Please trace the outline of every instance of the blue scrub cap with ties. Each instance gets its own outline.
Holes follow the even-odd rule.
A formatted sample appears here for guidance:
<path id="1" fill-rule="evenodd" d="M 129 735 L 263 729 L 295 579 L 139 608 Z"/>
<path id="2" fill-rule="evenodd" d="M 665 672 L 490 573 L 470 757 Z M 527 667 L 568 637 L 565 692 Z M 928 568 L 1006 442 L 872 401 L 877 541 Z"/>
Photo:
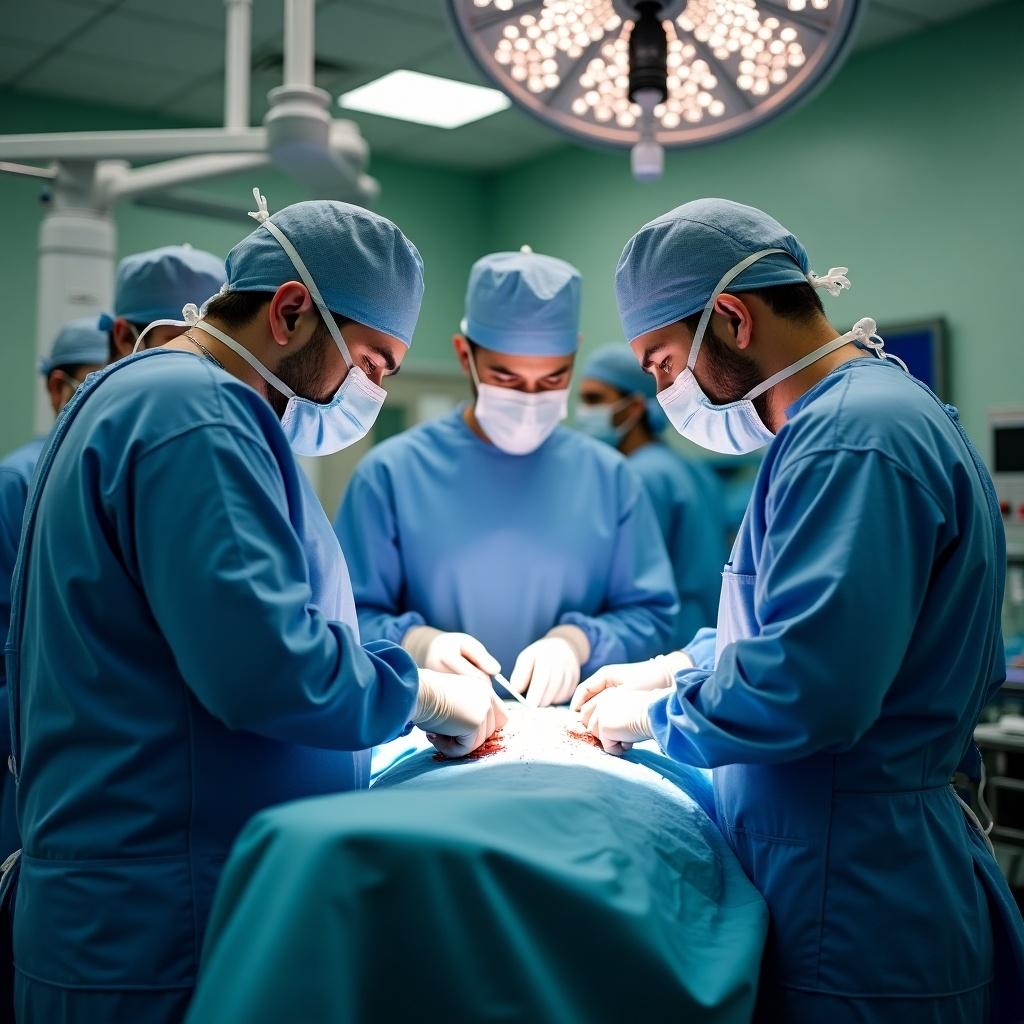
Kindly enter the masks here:
<path id="1" fill-rule="evenodd" d="M 420 310 L 424 289 L 423 262 L 416 247 L 393 222 L 360 207 L 331 199 L 299 202 L 270 215 L 264 197 L 254 190 L 259 208 L 253 216 L 261 225 L 229 251 L 227 262 L 227 291 L 274 291 L 287 281 L 304 280 L 285 245 L 292 246 L 329 311 L 390 335 L 409 347 Z"/>
<path id="2" fill-rule="evenodd" d="M 668 421 L 656 397 L 656 383 L 654 377 L 644 371 L 630 349 L 620 343 L 607 344 L 595 351 L 584 365 L 581 377 L 596 380 L 626 395 L 639 395 L 644 396 L 648 422 L 652 430 L 659 433 L 667 427 Z"/>
<path id="3" fill-rule="evenodd" d="M 127 256 L 118 264 L 115 286 L 114 316 L 123 317 L 134 323 L 146 325 L 156 320 L 180 320 L 183 307 L 190 303 L 199 304 L 216 294 L 226 280 L 223 261 L 211 253 L 185 245 L 171 245 Z"/>
<path id="4" fill-rule="evenodd" d="M 89 365 L 102 366 L 107 363 L 109 356 L 109 340 L 106 328 L 100 325 L 106 318 L 100 314 L 76 319 L 68 323 L 58 332 L 48 356 L 40 360 L 38 368 L 41 375 L 46 376 L 55 368 L 79 365 Z"/>
<path id="5" fill-rule="evenodd" d="M 560 356 L 575 354 L 579 343 L 581 276 L 577 269 L 563 260 L 533 252 L 527 245 L 518 252 L 499 252 L 482 257 L 472 266 L 466 296 L 466 313 L 461 325 L 462 333 L 475 343 L 492 350 L 513 355 Z"/>
<path id="6" fill-rule="evenodd" d="M 728 283 L 727 291 L 734 292 L 799 283 L 825 288 L 834 295 L 849 284 L 844 267 L 832 268 L 824 278 L 810 272 L 808 254 L 796 236 L 768 214 L 754 208 L 724 199 L 710 198 L 687 203 L 646 224 L 626 243 L 615 273 L 616 298 L 624 331 L 629 343 L 641 335 L 676 322 L 704 309 L 725 274 L 755 253 L 769 249 L 783 250 L 756 260 Z"/>

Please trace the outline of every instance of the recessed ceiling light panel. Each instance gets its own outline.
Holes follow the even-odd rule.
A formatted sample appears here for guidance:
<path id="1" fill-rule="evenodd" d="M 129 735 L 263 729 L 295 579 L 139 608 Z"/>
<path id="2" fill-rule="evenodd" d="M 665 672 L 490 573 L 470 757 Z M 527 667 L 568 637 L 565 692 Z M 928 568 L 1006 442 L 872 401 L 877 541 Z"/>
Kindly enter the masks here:
<path id="1" fill-rule="evenodd" d="M 348 110 L 365 112 L 426 125 L 451 129 L 479 120 L 510 106 L 509 96 L 499 90 L 406 70 L 397 70 L 339 97 L 338 104 Z"/>

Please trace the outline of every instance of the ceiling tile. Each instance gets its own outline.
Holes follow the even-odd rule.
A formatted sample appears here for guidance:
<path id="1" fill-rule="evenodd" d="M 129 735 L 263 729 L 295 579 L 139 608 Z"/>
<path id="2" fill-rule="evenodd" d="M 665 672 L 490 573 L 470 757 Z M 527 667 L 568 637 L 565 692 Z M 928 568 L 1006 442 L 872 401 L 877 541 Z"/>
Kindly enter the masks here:
<path id="1" fill-rule="evenodd" d="M 45 45 L 5 37 L 0 43 L 0 86 L 4 86 L 16 79 L 36 62 L 46 51 Z"/>
<path id="2" fill-rule="evenodd" d="M 34 0 L 19 5 L 17 17 L 5 18 L 4 40 L 8 42 L 11 36 L 45 44 L 49 47 L 56 47 L 74 38 L 81 29 L 94 21 L 105 20 L 104 7 L 87 7 L 62 0 Z"/>
<path id="3" fill-rule="evenodd" d="M 343 65 L 373 68 L 385 71 L 409 67 L 415 62 L 426 58 L 450 45 L 451 39 L 447 24 L 433 24 L 376 9 L 377 5 L 356 5 L 349 3 L 333 3 L 319 9 L 317 17 L 317 55 Z"/>
<path id="4" fill-rule="evenodd" d="M 94 59 L 63 53 L 43 61 L 22 76 L 18 83 L 18 89 L 51 95 L 66 95 L 71 91 L 77 101 L 100 103 L 136 109 L 156 110 L 167 91 L 167 82 L 162 75 L 127 75 L 124 63 L 98 61 Z"/>
<path id="5" fill-rule="evenodd" d="M 179 23 L 195 28 L 200 28 L 215 34 L 218 42 L 222 46 L 226 16 L 223 0 L 174 0 L 173 4 L 164 0 L 124 0 L 117 10 L 130 15 Z M 276 33 L 280 34 L 283 22 L 283 3 L 279 0 L 253 0 L 252 11 L 252 31 L 254 40 Z M 92 0 L 75 0 L 82 4 Z"/>
<path id="6" fill-rule="evenodd" d="M 453 35 L 448 46 L 420 60 L 410 69 L 469 83 L 492 86 L 493 82 L 486 77 L 469 57 L 458 40 Z"/>
<path id="7" fill-rule="evenodd" d="M 922 24 L 918 17 L 897 12 L 893 13 L 878 7 L 870 6 L 863 16 L 857 31 L 855 46 L 859 49 L 878 45 L 912 33 L 919 30 Z"/>
<path id="8" fill-rule="evenodd" d="M 902 11 L 930 22 L 936 22 L 953 19 L 989 5 L 996 0 L 874 0 L 868 10 L 874 7 L 891 11 Z"/>
<path id="9" fill-rule="evenodd" d="M 212 69 L 223 65 L 224 45 L 223 31 L 213 33 L 167 19 L 153 18 L 135 13 L 125 13 L 119 10 L 104 17 L 94 25 L 77 34 L 67 48 L 68 53 L 116 63 L 127 61 L 140 66 L 133 77 L 139 79 L 146 77 L 141 68 L 149 68 L 149 74 L 164 76 L 167 71 L 191 75 L 207 73 Z"/>
<path id="10" fill-rule="evenodd" d="M 383 13 L 400 15 L 422 22 L 431 22 L 446 29 L 448 25 L 447 0 L 327 0 L 328 3 L 333 2 L 356 8 L 373 8 Z"/>

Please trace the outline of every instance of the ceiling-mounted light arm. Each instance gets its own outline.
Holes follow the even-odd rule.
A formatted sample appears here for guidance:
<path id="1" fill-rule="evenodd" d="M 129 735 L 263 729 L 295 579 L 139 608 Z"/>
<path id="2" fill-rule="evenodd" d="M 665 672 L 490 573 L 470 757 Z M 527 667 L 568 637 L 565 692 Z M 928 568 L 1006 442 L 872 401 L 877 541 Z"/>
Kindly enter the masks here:
<path id="1" fill-rule="evenodd" d="M 251 34 L 252 0 L 225 0 L 226 14 L 224 123 L 227 130 L 249 128 L 250 108 L 251 54 Z"/>
<path id="2" fill-rule="evenodd" d="M 0 161 L 0 172 L 12 175 L 52 181 L 56 179 L 58 172 L 54 167 L 45 168 L 9 161 Z"/>
<path id="3" fill-rule="evenodd" d="M 178 158 L 132 169 L 119 162 L 102 162 L 99 166 L 96 200 L 100 208 L 109 209 L 119 201 L 192 183 L 265 167 L 270 163 L 269 155 L 263 151 L 243 154 L 210 154 Z"/>
<path id="4" fill-rule="evenodd" d="M 631 165 L 634 178 L 639 181 L 653 181 L 661 177 L 664 163 L 663 149 L 657 140 L 654 109 L 668 98 L 668 39 L 660 15 L 663 4 L 657 0 L 642 0 L 634 5 L 637 17 L 629 38 L 629 99 L 640 107 L 639 138 L 631 149 Z"/>

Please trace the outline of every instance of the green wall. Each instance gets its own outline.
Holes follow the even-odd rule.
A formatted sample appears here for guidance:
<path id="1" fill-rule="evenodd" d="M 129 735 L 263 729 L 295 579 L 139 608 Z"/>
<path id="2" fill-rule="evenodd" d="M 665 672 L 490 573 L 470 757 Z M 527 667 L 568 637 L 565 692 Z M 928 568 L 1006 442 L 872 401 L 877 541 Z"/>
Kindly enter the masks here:
<path id="1" fill-rule="evenodd" d="M 848 265 L 854 288 L 827 304 L 836 324 L 848 326 L 863 315 L 891 323 L 943 314 L 951 327 L 953 397 L 972 436 L 984 442 L 986 409 L 996 404 L 1024 406 L 1024 356 L 1017 296 L 1024 228 L 1024 91 L 1020 45 L 1024 35 L 1024 4 L 1010 1 L 898 42 L 856 54 L 822 94 L 793 114 L 736 141 L 668 155 L 663 180 L 646 186 L 631 182 L 627 156 L 566 149 L 496 178 L 490 195 L 491 243 L 497 249 L 526 243 L 575 263 L 584 274 L 584 333 L 589 346 L 620 338 L 612 285 L 617 258 L 628 237 L 646 221 L 690 199 L 720 195 L 770 211 L 802 239 L 819 274 L 833 265 Z"/>
<path id="2" fill-rule="evenodd" d="M 665 177 L 654 185 L 637 185 L 629 177 L 628 157 L 568 147 L 495 176 L 485 176 L 375 159 L 370 169 L 383 185 L 378 209 L 398 222 L 421 248 L 427 265 L 427 295 L 409 367 L 451 366 L 449 338 L 460 317 L 467 267 L 483 251 L 529 245 L 572 260 L 584 272 L 584 331 L 588 347 L 620 337 L 611 278 L 625 239 L 645 221 L 691 198 L 716 194 L 764 207 L 799 234 L 820 273 L 832 265 L 849 265 L 854 289 L 827 304 L 839 326 L 869 314 L 884 323 L 943 315 L 951 326 L 953 395 L 973 436 L 984 442 L 986 409 L 994 405 L 1024 405 L 1024 349 L 1015 312 L 1020 243 L 1024 235 L 1024 80 L 1018 43 L 1024 36 L 1024 4 L 1011 0 L 913 37 L 855 55 L 822 95 L 797 112 L 736 141 L 668 156 Z M 37 184 L 0 175 L 0 299 L 4 313 L 0 347 L 0 453 L 30 436 L 34 387 L 35 246 L 40 216 Z M 161 127 L 152 116 L 0 91 L 0 132 Z M 250 226 L 127 206 L 118 209 L 119 253 L 185 240 L 223 254 Z M 278 175 L 263 173 L 217 182 L 209 191 L 245 203 L 252 184 L 260 184 L 274 209 L 302 196 Z"/>
<path id="3" fill-rule="evenodd" d="M 381 183 L 381 198 L 375 209 L 396 221 L 419 247 L 425 261 L 427 290 L 413 348 L 407 363 L 411 369 L 448 365 L 451 336 L 460 320 L 468 266 L 485 250 L 485 180 L 478 175 L 375 159 L 369 170 Z M 0 455 L 31 436 L 34 390 L 43 386 L 35 373 L 36 241 L 42 213 L 39 182 L 0 174 L 0 239 L 0 302 L 4 311 L 0 340 Z M 116 210 L 119 256 L 164 244 L 187 241 L 221 255 L 255 226 L 244 216 L 238 224 L 124 204 Z M 128 129 L 184 126 L 125 111 L 0 91 L 0 133 L 75 130 Z M 201 190 L 249 209 L 252 185 L 259 184 L 273 210 L 305 197 L 293 184 L 275 172 L 259 171 L 210 183 Z"/>

